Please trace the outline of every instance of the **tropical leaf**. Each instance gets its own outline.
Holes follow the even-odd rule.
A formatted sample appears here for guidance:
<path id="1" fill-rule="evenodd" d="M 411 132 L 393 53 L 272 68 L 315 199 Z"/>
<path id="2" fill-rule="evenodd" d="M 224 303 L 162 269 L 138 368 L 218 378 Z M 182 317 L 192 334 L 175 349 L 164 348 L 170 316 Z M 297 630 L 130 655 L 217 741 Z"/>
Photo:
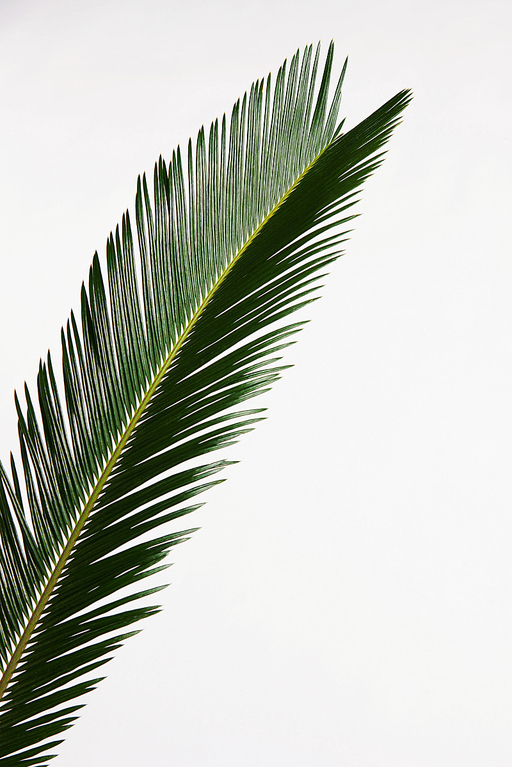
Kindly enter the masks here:
<path id="1" fill-rule="evenodd" d="M 168 550 L 190 536 L 192 529 L 152 536 L 153 530 L 198 508 L 191 500 L 220 480 L 211 478 L 230 463 L 224 460 L 201 464 L 200 456 L 233 443 L 262 417 L 262 409 L 240 409 L 240 404 L 267 390 L 281 375 L 280 355 L 303 323 L 286 321 L 289 315 L 312 301 L 324 269 L 339 256 L 357 191 L 383 160 L 382 150 L 410 97 L 408 90 L 398 94 L 345 135 L 337 118 L 346 63 L 329 102 L 333 47 L 331 43 L 318 89 L 319 48 L 308 47 L 280 68 L 273 88 L 270 79 L 258 80 L 234 106 L 228 128 L 225 116 L 211 125 L 207 141 L 202 127 L 194 147 L 190 141 L 184 163 L 178 147 L 167 166 L 161 157 L 155 166 L 152 200 L 145 177 L 138 180 L 135 207 L 137 247 L 128 212 L 106 245 L 107 281 L 96 253 L 81 295 L 81 318 L 72 315 L 62 333 L 62 381 L 58 383 L 50 355 L 39 365 L 36 402 L 25 386 L 24 404 L 16 397 L 21 469 L 11 455 L 10 472 L 0 465 L 0 672 L 0 764 L 5 765 L 45 765 L 83 704 L 75 700 L 96 686 L 99 670 L 133 631 L 128 627 L 160 609 L 141 600 L 164 586 L 136 592 L 126 588 L 164 568 Z"/>

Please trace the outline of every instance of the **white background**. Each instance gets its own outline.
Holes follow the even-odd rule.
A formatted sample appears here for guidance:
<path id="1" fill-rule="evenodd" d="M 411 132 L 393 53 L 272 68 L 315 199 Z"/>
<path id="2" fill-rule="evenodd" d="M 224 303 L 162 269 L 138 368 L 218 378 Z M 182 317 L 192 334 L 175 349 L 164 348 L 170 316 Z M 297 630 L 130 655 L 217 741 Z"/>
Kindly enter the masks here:
<path id="1" fill-rule="evenodd" d="M 96 248 L 103 256 L 106 237 L 134 198 L 136 176 L 219 115 L 262 76 L 309 42 L 336 40 L 336 73 L 350 55 L 342 112 L 350 127 L 404 87 L 413 87 L 416 97 L 391 141 L 387 161 L 366 186 L 347 255 L 334 266 L 320 300 L 306 312 L 312 321 L 285 359 L 296 365 L 258 405 L 269 407 L 269 418 L 225 456 L 241 460 L 190 523 L 203 528 L 175 552 L 170 587 L 162 596 L 165 609 L 120 651 L 63 746 L 55 765 L 129 767 L 508 767 L 512 762 L 512 443 L 512 308 L 510 83 L 512 10 L 508 0 L 394 0 L 347 2 L 148 0 L 0 0 L 0 456 L 4 462 L 16 440 L 12 391 L 34 381 L 39 357 L 56 344 Z"/>

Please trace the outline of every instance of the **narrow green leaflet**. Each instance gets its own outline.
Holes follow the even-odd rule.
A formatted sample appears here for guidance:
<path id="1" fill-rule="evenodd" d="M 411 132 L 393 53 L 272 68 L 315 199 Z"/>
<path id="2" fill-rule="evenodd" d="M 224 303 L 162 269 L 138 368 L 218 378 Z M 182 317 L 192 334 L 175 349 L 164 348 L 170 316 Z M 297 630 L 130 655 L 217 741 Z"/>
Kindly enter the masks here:
<path id="1" fill-rule="evenodd" d="M 313 300 L 325 268 L 341 254 L 357 191 L 383 160 L 383 149 L 412 95 L 404 90 L 345 135 L 338 117 L 345 66 L 329 98 L 333 44 L 318 78 L 320 49 L 309 47 L 281 67 L 275 80 L 258 80 L 234 106 L 230 118 L 216 121 L 182 152 L 178 147 L 167 164 L 161 157 L 155 166 L 152 194 L 145 176 L 137 182 L 134 229 L 128 211 L 106 244 L 106 271 L 96 254 L 81 293 L 81 317 L 71 315 L 62 333 L 62 377 L 57 375 L 50 355 L 40 364 L 35 397 L 26 387 L 22 398 L 16 397 L 21 464 L 0 465 L 0 765 L 46 765 L 82 706 L 81 696 L 96 686 L 111 655 L 134 631 L 131 625 L 159 610 L 145 599 L 160 588 L 139 591 L 132 585 L 165 567 L 168 550 L 191 535 L 193 528 L 171 533 L 167 524 L 155 538 L 147 533 L 198 508 L 196 496 L 221 481 L 216 476 L 230 461 L 206 462 L 205 454 L 232 444 L 262 418 L 262 409 L 249 408 L 246 401 L 267 390 L 282 374 L 281 353 L 302 326 L 288 316 Z"/>

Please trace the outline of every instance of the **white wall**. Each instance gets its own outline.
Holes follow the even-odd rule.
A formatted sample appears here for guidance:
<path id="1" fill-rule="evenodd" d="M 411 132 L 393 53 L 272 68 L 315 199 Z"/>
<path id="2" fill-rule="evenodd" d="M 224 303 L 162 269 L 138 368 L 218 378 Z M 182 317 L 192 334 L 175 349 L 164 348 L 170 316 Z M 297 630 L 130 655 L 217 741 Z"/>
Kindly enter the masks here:
<path id="1" fill-rule="evenodd" d="M 0 456 L 4 461 L 16 439 L 12 390 L 34 380 L 39 357 L 55 346 L 95 249 L 103 254 L 106 237 L 134 198 L 136 176 L 230 106 L 252 83 L 309 42 L 336 40 L 337 66 L 350 55 L 342 113 L 351 127 L 403 87 L 413 87 L 416 97 L 390 143 L 388 159 L 365 188 L 348 254 L 333 267 L 321 300 L 307 311 L 312 320 L 286 359 L 296 365 L 260 404 L 269 407 L 269 418 L 226 455 L 239 460 L 193 522 L 203 529 L 175 553 L 171 587 L 161 596 L 165 607 L 107 668 L 109 678 L 90 696 L 80 721 L 69 733 L 56 764 L 173 767 L 504 767 L 512 764 L 512 494 L 511 219 L 510 64 L 512 11 L 506 0 L 348 2 L 264 0 L 251 5 L 232 0 L 165 2 L 161 0 L 3 0 L 0 8 Z"/>

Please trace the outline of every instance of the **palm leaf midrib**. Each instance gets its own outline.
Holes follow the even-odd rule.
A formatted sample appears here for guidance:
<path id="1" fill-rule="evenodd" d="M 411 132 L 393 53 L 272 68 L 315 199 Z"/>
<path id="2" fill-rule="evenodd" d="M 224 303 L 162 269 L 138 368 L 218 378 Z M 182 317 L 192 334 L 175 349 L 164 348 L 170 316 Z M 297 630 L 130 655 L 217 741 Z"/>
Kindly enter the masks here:
<path id="1" fill-rule="evenodd" d="M 150 384 L 147 391 L 125 429 L 95 485 L 76 522 L 42 593 L 32 613 L 25 629 L 0 680 L 0 701 L 44 610 L 71 553 L 103 488 L 108 480 L 130 437 L 150 402 L 158 387 L 198 320 L 229 273 L 261 231 L 294 190 L 301 180 L 311 169 L 326 150 L 339 136 L 334 136 L 332 140 L 321 150 L 290 186 L 229 262 L 190 319 Z"/>

